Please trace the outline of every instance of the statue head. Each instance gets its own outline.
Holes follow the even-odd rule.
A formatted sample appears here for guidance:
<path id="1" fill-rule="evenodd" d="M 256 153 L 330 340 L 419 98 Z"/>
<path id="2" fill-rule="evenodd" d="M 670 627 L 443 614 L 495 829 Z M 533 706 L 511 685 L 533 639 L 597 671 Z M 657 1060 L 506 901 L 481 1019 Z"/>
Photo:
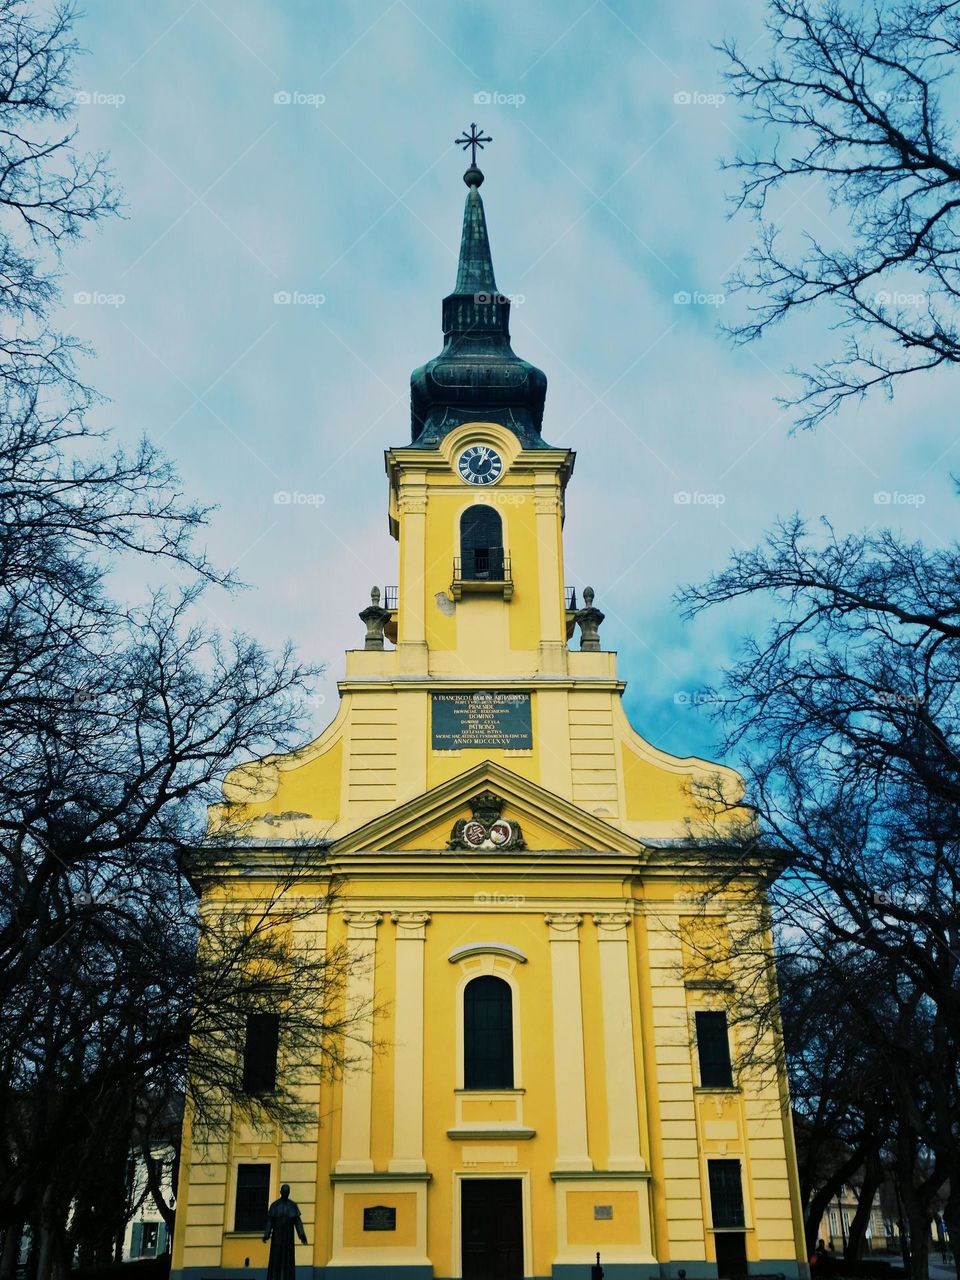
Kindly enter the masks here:
<path id="1" fill-rule="evenodd" d="M 281 1185 L 280 1192 L 281 1198 L 285 1199 L 289 1198 L 290 1190 L 290 1185 L 285 1183 Z"/>

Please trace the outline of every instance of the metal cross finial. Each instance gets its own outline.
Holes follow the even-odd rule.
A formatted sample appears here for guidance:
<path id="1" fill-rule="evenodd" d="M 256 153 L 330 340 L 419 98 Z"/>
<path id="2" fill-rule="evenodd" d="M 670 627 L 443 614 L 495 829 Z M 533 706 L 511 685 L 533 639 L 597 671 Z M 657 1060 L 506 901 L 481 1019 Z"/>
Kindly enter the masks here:
<path id="1" fill-rule="evenodd" d="M 468 145 L 471 149 L 471 166 L 476 168 L 476 152 L 478 147 L 482 150 L 485 144 L 493 140 L 491 136 L 482 134 L 475 123 L 471 123 L 469 135 L 465 129 L 462 136 L 454 140 L 455 144 L 462 146 L 465 151 Z"/>

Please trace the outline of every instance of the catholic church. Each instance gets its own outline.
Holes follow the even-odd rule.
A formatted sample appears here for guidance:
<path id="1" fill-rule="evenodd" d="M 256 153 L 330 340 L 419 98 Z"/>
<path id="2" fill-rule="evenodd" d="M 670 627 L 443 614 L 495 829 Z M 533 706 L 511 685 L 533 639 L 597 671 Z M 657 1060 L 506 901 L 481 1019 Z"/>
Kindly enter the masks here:
<path id="1" fill-rule="evenodd" d="M 565 503 L 575 500 L 573 450 L 549 445 L 545 374 L 511 349 L 508 302 L 495 279 L 474 146 L 454 290 L 442 302 L 443 350 L 411 375 L 411 437 L 385 450 L 389 530 L 399 547 L 397 583 L 358 601 L 358 648 L 347 652 L 337 717 L 308 747 L 234 770 L 210 816 L 222 870 L 215 892 L 240 897 L 267 893 L 286 848 L 314 838 L 343 886 L 332 903 L 316 888 L 315 910 L 294 926 L 325 946 L 345 945 L 356 958 L 345 997 L 370 1020 L 354 1065 L 336 1080 L 319 1073 L 307 1096 L 315 1120 L 294 1134 L 236 1123 L 228 1140 L 205 1146 L 184 1131 L 172 1280 L 235 1280 L 266 1275 L 265 1212 L 285 1182 L 302 1215 L 307 1243 L 296 1245 L 297 1280 L 589 1279 L 598 1259 L 607 1279 L 806 1275 L 786 1079 L 740 1063 L 736 1014 L 737 961 L 727 952 L 742 900 L 712 893 L 726 825 L 745 821 L 738 775 L 702 759 L 673 757 L 641 738 L 625 714 L 614 639 L 591 589 L 566 584 L 563 537 Z M 723 796 L 715 815 L 704 814 L 703 788 Z M 224 858 L 224 832 L 243 831 Z"/>

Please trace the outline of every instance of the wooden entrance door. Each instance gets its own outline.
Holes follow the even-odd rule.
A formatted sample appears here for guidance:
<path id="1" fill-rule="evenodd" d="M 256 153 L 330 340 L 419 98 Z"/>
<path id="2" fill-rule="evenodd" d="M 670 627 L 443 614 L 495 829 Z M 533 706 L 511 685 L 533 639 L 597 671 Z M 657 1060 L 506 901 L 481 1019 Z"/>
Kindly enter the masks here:
<path id="1" fill-rule="evenodd" d="M 716 1232 L 714 1239 L 717 1259 L 717 1271 L 719 1280 L 738 1280 L 748 1274 L 744 1232 Z"/>
<path id="2" fill-rule="evenodd" d="M 520 1179 L 464 1179 L 461 1183 L 462 1280 L 523 1280 L 523 1231 L 521 1185 Z"/>

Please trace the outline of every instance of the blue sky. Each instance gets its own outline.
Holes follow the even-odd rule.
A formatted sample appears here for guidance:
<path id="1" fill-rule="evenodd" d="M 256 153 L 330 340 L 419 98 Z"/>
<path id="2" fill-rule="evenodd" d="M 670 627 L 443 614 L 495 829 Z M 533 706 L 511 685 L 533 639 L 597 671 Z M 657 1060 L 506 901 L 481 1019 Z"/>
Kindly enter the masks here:
<path id="1" fill-rule="evenodd" d="M 513 296 L 513 348 L 549 375 L 544 438 L 578 450 L 565 531 L 567 582 L 595 586 L 605 647 L 618 649 L 632 721 L 654 743 L 678 754 L 711 753 L 716 730 L 689 696 L 718 679 L 745 627 L 763 622 L 763 612 L 721 612 L 684 624 L 670 601 L 676 587 L 721 567 L 731 549 L 752 546 L 779 514 L 827 515 L 841 531 L 891 522 L 937 546 L 954 537 L 956 507 L 949 471 L 960 469 L 950 375 L 932 375 L 895 399 L 850 408 L 815 433 L 795 433 L 774 397 L 792 389 L 787 370 L 836 349 L 826 313 L 811 314 L 749 349 L 733 350 L 717 324 L 737 313 L 725 282 L 754 240 L 752 223 L 727 217 L 733 179 L 718 164 L 750 138 L 711 45 L 727 34 L 763 52 L 762 5 L 698 0 L 651 6 L 608 0 L 559 0 L 548 6 L 420 0 L 287 0 L 280 6 L 253 0 L 90 0 L 77 32 L 88 52 L 76 69 L 81 144 L 109 151 L 125 196 L 125 215 L 67 253 L 63 324 L 97 349 L 89 377 L 111 400 L 97 418 L 127 443 L 145 433 L 169 451 L 191 496 L 219 507 L 206 538 L 213 558 L 236 569 L 249 591 L 210 597 L 211 620 L 276 645 L 291 636 L 306 659 L 328 665 L 316 705 L 318 730 L 334 714 L 344 649 L 359 646 L 370 585 L 397 582 L 396 545 L 387 533 L 383 448 L 409 440 L 409 372 L 440 349 L 440 299 L 452 288 L 465 189 L 454 137 L 473 119 L 495 138 L 483 157 L 486 209 L 499 287 Z M 803 186 L 776 208 L 787 240 L 807 229 L 842 245 L 847 228 L 820 188 Z M 296 505 L 275 502 L 279 491 L 321 495 Z"/>

